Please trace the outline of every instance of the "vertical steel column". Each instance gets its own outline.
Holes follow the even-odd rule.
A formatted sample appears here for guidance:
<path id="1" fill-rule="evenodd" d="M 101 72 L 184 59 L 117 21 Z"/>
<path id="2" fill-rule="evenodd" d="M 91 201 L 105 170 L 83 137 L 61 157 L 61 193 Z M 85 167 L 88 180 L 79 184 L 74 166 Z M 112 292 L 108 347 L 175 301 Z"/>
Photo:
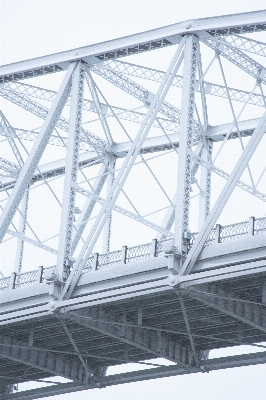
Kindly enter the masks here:
<path id="1" fill-rule="evenodd" d="M 53 104 L 50 109 L 46 117 L 43 125 L 32 149 L 22 169 L 14 188 L 0 217 L 0 242 L 1 242 L 24 195 L 30 183 L 33 174 L 38 164 L 45 149 L 56 124 L 67 101 L 71 87 L 71 76 L 76 64 L 70 64 Z"/>
<path id="2" fill-rule="evenodd" d="M 198 231 L 200 231 L 202 227 L 210 212 L 210 207 L 211 185 L 211 170 L 206 167 L 202 166 L 201 165 L 200 186 L 201 191 L 199 198 L 199 212 L 198 227 Z M 213 142 L 210 140 L 206 140 L 206 146 L 203 147 L 201 158 L 205 161 L 211 163 L 212 159 L 212 154 Z"/>
<path id="3" fill-rule="evenodd" d="M 183 59 L 183 49 L 185 38 L 183 38 L 180 43 L 165 75 L 143 121 L 139 130 L 133 141 L 122 165 L 115 179 L 110 191 L 109 195 L 104 202 L 102 208 L 95 221 L 92 229 L 86 240 L 80 253 L 75 262 L 74 266 L 60 295 L 59 301 L 70 297 L 78 281 L 84 267 L 103 228 L 120 192 L 121 191 L 131 169 L 132 168 L 151 127 L 153 124 L 168 91 L 174 79 Z"/>
<path id="4" fill-rule="evenodd" d="M 109 155 L 107 156 L 108 162 L 108 171 L 107 184 L 106 197 L 108 197 L 111 190 L 112 185 L 114 181 L 115 176 L 115 172 L 116 158 L 114 155 Z M 110 250 L 111 227 L 112 221 L 112 211 L 111 211 L 108 219 L 107 220 L 103 230 L 103 241 L 102 252 L 105 253 L 109 252 Z"/>
<path id="5" fill-rule="evenodd" d="M 65 172 L 65 176 L 62 207 L 59 240 L 57 264 L 57 271 L 59 279 L 63 280 L 67 277 L 66 264 L 71 254 L 71 248 L 72 232 L 74 217 L 75 200 L 76 194 L 76 181 L 78 170 L 80 133 L 81 127 L 84 84 L 84 71 L 81 67 L 81 63 L 79 63 L 72 76 L 72 86 L 71 97 L 70 116 L 68 136 L 68 141 Z"/>
<path id="6" fill-rule="evenodd" d="M 184 57 L 184 67 L 180 124 L 180 136 L 178 156 L 177 197 L 175 219 L 175 245 L 182 256 L 187 253 L 187 240 L 185 237 L 188 230 L 191 181 L 191 154 L 193 134 L 194 116 L 195 88 L 196 78 L 198 39 L 193 35 L 189 35 L 186 41 Z"/>
<path id="7" fill-rule="evenodd" d="M 257 127 L 254 131 L 249 141 L 229 177 L 226 183 L 203 226 L 191 248 L 184 264 L 179 272 L 179 275 L 186 275 L 190 273 L 198 257 L 207 238 L 233 191 L 237 183 L 248 164 L 253 154 L 265 133 L 266 129 L 266 111 L 260 121 Z"/>
<path id="8" fill-rule="evenodd" d="M 28 188 L 23 197 L 21 203 L 20 212 L 21 212 L 19 224 L 19 228 L 18 232 L 23 235 L 25 235 L 26 224 L 27 218 L 28 205 L 29 195 L 29 188 Z M 20 274 L 21 272 L 22 267 L 22 263 L 24 247 L 24 241 L 22 237 L 21 237 L 17 239 L 16 257 L 15 262 L 15 267 L 14 271 L 16 274 Z"/>

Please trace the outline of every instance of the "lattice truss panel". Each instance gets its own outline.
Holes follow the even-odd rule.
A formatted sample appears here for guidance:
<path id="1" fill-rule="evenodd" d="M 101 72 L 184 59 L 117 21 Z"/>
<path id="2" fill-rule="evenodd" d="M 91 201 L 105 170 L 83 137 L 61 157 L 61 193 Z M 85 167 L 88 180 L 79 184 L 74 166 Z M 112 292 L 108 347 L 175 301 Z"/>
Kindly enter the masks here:
<path id="1" fill-rule="evenodd" d="M 266 169 L 265 159 L 266 103 L 266 57 L 265 14 L 232 16 L 228 23 L 221 20 L 185 23 L 175 33 L 138 37 L 116 41 L 101 51 L 81 49 L 62 60 L 56 57 L 53 65 L 44 58 L 32 63 L 2 67 L 0 87 L 1 104 L 0 119 L 1 150 L 0 165 L 1 214 L 0 225 L 1 251 L 1 291 L 32 289 L 38 284 L 49 288 L 57 313 L 44 301 L 38 317 L 36 312 L 30 321 L 25 316 L 8 326 L 6 319 L 1 320 L 0 335 L 2 393 L 10 391 L 13 384 L 60 375 L 70 381 L 45 391 L 46 395 L 148 378 L 195 372 L 227 367 L 227 363 L 207 361 L 209 350 L 265 341 L 266 312 L 261 306 L 264 278 L 253 277 L 240 281 L 204 282 L 199 286 L 178 287 L 178 279 L 191 276 L 203 249 L 219 243 L 265 235 Z M 151 263 L 164 259 L 168 274 L 173 275 L 167 290 L 126 301 L 63 309 L 61 305 L 73 298 L 81 276 L 120 267 L 130 268 L 144 260 Z M 106 375 L 107 367 L 132 363 L 145 365 L 146 370 L 126 374 Z M 37 389 L 28 396 L 42 396 Z M 165 368 L 159 363 L 158 358 L 166 360 Z"/>

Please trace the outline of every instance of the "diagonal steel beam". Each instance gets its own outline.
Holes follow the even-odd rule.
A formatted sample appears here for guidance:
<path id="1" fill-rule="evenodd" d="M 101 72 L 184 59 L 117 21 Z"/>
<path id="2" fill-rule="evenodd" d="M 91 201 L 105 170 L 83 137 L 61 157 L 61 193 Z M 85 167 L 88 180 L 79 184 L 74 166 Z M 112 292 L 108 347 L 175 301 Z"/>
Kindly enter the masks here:
<path id="1" fill-rule="evenodd" d="M 266 57 L 266 43 L 262 42 L 249 38 L 235 34 L 236 35 L 231 35 L 226 37 L 226 41 L 230 44 L 243 51 L 249 52 L 257 55 Z"/>
<path id="2" fill-rule="evenodd" d="M 1 110 L 0 111 L 0 131 L 3 131 L 3 133 L 7 138 L 7 139 L 15 157 L 20 168 L 25 164 L 14 139 L 15 138 L 17 137 L 15 130 L 13 129 L 5 116 Z"/>
<path id="3" fill-rule="evenodd" d="M 205 222 L 186 259 L 179 273 L 181 275 L 187 275 L 193 267 L 201 251 L 205 241 L 210 233 L 219 216 L 227 202 L 231 194 L 244 171 L 263 136 L 266 130 L 266 112 L 265 112 L 252 136 L 241 155 L 232 172 L 218 198 L 210 214 Z"/>
<path id="4" fill-rule="evenodd" d="M 71 253 L 71 257 L 75 251 L 83 232 L 90 217 L 97 201 L 97 199 L 93 196 L 87 198 L 87 200 L 77 221 L 76 226 L 76 231 L 73 238 L 72 242 Z M 108 174 L 107 168 L 105 164 L 102 164 L 99 173 L 92 186 L 93 194 L 98 197 L 102 189 L 107 178 Z"/>
<path id="5" fill-rule="evenodd" d="M 109 195 L 106 199 L 98 216 L 93 226 L 90 234 L 85 242 L 62 292 L 60 298 L 62 301 L 65 297 L 69 298 L 73 291 L 85 265 L 99 236 L 114 205 L 121 191 L 130 171 L 133 166 L 138 155 L 141 149 L 145 139 L 158 113 L 171 84 L 181 64 L 183 57 L 183 48 L 186 38 L 183 38 L 178 48 L 159 88 L 156 95 L 153 99 L 146 116 L 134 140 L 111 188 Z"/>
<path id="6" fill-rule="evenodd" d="M 3 87 L 4 88 L 0 88 L 0 95 L 4 98 L 31 113 L 39 117 L 40 118 L 45 119 L 48 113 L 48 109 L 41 104 L 31 99 L 25 95 L 23 95 L 7 88 Z M 90 146 L 90 150 L 96 148 L 97 148 L 100 153 L 105 153 L 105 141 L 98 137 L 92 133 L 82 128 L 82 135 Z M 55 126 L 67 132 L 69 123 L 67 119 L 62 116 L 61 115 Z"/>
<path id="7" fill-rule="evenodd" d="M 20 171 L 20 168 L 15 164 L 10 161 L 5 159 L 6 158 L 0 157 L 0 169 L 5 172 L 8 176 L 10 176 L 14 178 L 17 178 Z"/>
<path id="8" fill-rule="evenodd" d="M 71 333 L 68 328 L 65 322 L 59 317 L 60 322 L 68 338 L 72 345 L 80 360 L 82 365 L 83 365 L 84 369 L 86 372 L 86 383 L 88 383 L 89 377 L 91 377 L 93 373 L 92 371 L 86 363 L 83 358 L 73 338 Z"/>
<path id="9" fill-rule="evenodd" d="M 180 292 L 178 291 L 176 291 L 180 304 L 183 315 L 183 316 L 188 334 L 190 342 L 190 343 L 194 357 L 195 362 L 197 367 L 200 367 L 200 363 L 196 349 L 193 337 L 191 331 L 189 322 L 183 298 Z"/>
<path id="10" fill-rule="evenodd" d="M 222 170 L 215 166 L 207 160 L 197 156 L 193 153 L 192 156 L 193 160 L 200 165 L 204 166 L 207 169 L 213 172 L 224 179 L 228 180 L 228 178 L 232 175 Z M 251 186 L 240 180 L 236 183 L 236 186 L 249 193 L 263 201 L 266 202 L 266 194 L 263 193 L 255 189 Z"/>
<path id="11" fill-rule="evenodd" d="M 211 48 L 215 51 L 244 71 L 250 75 L 254 78 L 260 81 L 266 85 L 266 68 L 256 61 L 238 49 L 226 42 L 222 37 L 217 40 L 209 39 L 203 41 L 207 46 Z"/>
<path id="12" fill-rule="evenodd" d="M 83 312 L 77 311 L 69 314 L 63 313 L 60 314 L 61 318 L 77 323 L 80 325 L 101 333 L 107 336 L 145 352 L 150 356 L 161 357 L 177 363 L 185 368 L 186 370 L 195 369 L 195 361 L 191 354 L 188 346 L 182 346 L 177 340 L 158 330 L 155 332 L 141 327 L 135 327 L 127 323 L 125 316 L 121 315 L 114 316 L 107 313 L 100 309 L 91 310 L 87 310 Z"/>
<path id="13" fill-rule="evenodd" d="M 171 232 L 165 228 L 155 224 L 141 216 L 137 214 L 135 214 L 119 206 L 115 205 L 111 208 L 115 211 L 119 212 L 119 213 L 132 219 L 154 230 L 159 232 L 165 236 L 172 236 Z M 96 195 L 96 193 L 93 193 L 86 190 L 78 186 L 77 189 L 77 193 L 79 193 L 86 196 L 92 200 L 98 202 L 103 205 L 105 203 L 105 199 L 101 197 Z"/>
<path id="14" fill-rule="evenodd" d="M 52 102 L 56 96 L 56 92 L 54 91 L 18 82 L 12 82 L 5 85 L 5 88 L 17 93 L 21 95 L 21 94 L 31 98 L 35 98 L 44 100 Z M 111 114 L 109 108 L 106 103 L 100 103 L 100 108 L 107 119 L 108 118 L 113 117 L 113 113 L 121 120 L 122 119 L 137 123 L 141 123 L 144 118 L 145 118 L 145 114 L 134 110 L 129 110 L 124 108 L 118 107 L 112 105 L 112 112 Z M 164 129 L 177 132 L 179 131 L 179 124 L 175 122 L 168 119 L 157 117 Z M 87 111 L 98 114 L 97 113 L 95 102 L 87 99 L 83 99 L 83 110 Z M 154 127 L 159 128 L 157 121 L 154 121 Z M 68 100 L 67 105 L 71 104 Z M 162 71 L 162 79 L 164 74 Z M 0 95 L 2 93 L 0 87 Z M 3 91 L 4 95 L 7 92 Z"/>
<path id="15" fill-rule="evenodd" d="M 104 66 L 122 74 L 144 79 L 150 80 L 156 82 L 160 82 L 164 76 L 164 72 L 162 71 L 146 67 L 130 63 L 118 60 L 111 60 L 104 62 Z M 204 88 L 207 94 L 213 96 L 224 98 L 227 98 L 226 87 L 212 82 L 204 81 Z M 232 100 L 241 102 L 245 102 L 248 97 L 250 93 L 246 91 L 231 87 L 228 87 L 229 93 Z M 248 100 L 249 105 L 250 104 L 264 107 L 264 97 L 260 94 L 254 92 Z M 172 86 L 182 88 L 183 84 L 183 76 L 177 75 L 174 80 Z M 200 91 L 198 86 L 195 91 Z"/>
<path id="16" fill-rule="evenodd" d="M 175 218 L 175 207 L 170 207 L 167 211 L 163 220 L 161 227 L 167 230 L 168 231 L 170 231 L 174 222 Z M 191 169 L 191 178 L 194 178 L 197 172 L 198 168 L 198 164 L 193 158 L 193 161 Z M 197 146 L 194 153 L 198 157 L 200 156 L 203 150 L 203 145 L 201 141 Z M 162 240 L 166 237 L 164 233 L 163 235 L 161 232 L 157 234 L 157 240 Z M 177 194 L 177 192 L 172 200 L 172 204 L 176 204 Z"/>
<path id="17" fill-rule="evenodd" d="M 55 100 L 45 119 L 44 123 L 27 160 L 22 169 L 15 186 L 10 196 L 3 212 L 0 218 L 0 242 L 1 242 L 23 196 L 30 183 L 31 179 L 45 149 L 51 134 L 64 107 L 70 92 L 71 86 L 71 79 L 72 73 L 76 65 L 75 64 L 71 64 L 68 69 L 62 83 Z"/>
<path id="18" fill-rule="evenodd" d="M 97 90 L 95 86 L 94 80 L 93 80 L 89 69 L 87 69 L 86 78 L 87 84 L 90 90 L 94 104 L 95 104 L 96 110 L 100 121 L 105 134 L 108 145 L 111 147 L 113 143 L 113 141 L 110 129 L 103 112 L 101 107 L 98 95 Z"/>
<path id="19" fill-rule="evenodd" d="M 41 250 L 47 251 L 53 254 L 57 254 L 57 250 L 46 245 L 40 241 L 35 240 L 28 237 L 23 233 L 13 231 L 9 229 L 7 229 L 6 233 L 21 240 L 22 241 L 24 241 L 37 247 L 43 249 Z"/>

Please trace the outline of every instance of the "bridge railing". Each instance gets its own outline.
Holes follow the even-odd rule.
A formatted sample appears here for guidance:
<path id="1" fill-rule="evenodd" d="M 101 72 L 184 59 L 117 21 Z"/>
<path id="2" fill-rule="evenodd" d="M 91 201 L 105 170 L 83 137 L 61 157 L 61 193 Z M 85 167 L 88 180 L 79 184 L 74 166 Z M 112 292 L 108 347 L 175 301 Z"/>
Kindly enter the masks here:
<path id="1" fill-rule="evenodd" d="M 104 254 L 100 254 L 96 253 L 90 256 L 83 270 L 83 273 L 107 268 L 121 264 L 129 264 L 133 262 L 146 259 L 152 257 L 160 257 L 164 255 L 163 246 L 163 242 L 170 240 L 169 238 L 160 241 L 154 240 L 150 243 L 143 244 L 131 247 L 123 246 L 121 250 L 111 252 Z M 255 219 L 254 217 L 250 217 L 248 221 L 241 222 L 234 224 L 222 226 L 218 224 L 212 230 L 208 238 L 204 243 L 204 247 L 217 243 L 221 243 L 251 235 L 255 235 L 266 234 L 266 217 Z M 27 272 L 19 274 L 12 273 L 9 277 L 0 278 L 0 291 L 11 289 L 15 289 L 20 287 L 32 285 L 38 283 L 45 282 L 43 275 L 43 267 L 38 267 L 37 270 Z M 198 234 L 199 233 L 192 233 L 189 245 L 189 249 L 191 248 Z M 55 270 L 55 267 L 50 267 L 46 268 Z"/>
<path id="2" fill-rule="evenodd" d="M 266 233 L 266 218 L 261 218 L 255 219 L 254 217 L 250 217 L 248 221 L 244 221 L 234 224 L 221 226 L 220 224 L 217 224 L 215 228 L 212 229 L 208 238 L 204 243 L 204 247 L 210 245 L 217 243 L 221 243 L 245 237 L 246 236 L 251 235 L 253 236 L 261 234 Z M 191 248 L 198 234 L 199 233 L 192 233 L 192 235 L 189 246 Z"/>

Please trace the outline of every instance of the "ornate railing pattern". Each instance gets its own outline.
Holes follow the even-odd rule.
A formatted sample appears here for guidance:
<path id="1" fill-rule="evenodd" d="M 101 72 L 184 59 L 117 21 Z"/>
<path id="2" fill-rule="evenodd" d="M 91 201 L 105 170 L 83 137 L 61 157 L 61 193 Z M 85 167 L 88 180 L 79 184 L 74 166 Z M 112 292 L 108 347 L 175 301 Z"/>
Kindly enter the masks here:
<path id="1" fill-rule="evenodd" d="M 164 256 L 164 253 L 162 243 L 169 240 L 169 238 L 159 241 L 153 240 L 152 243 L 143 244 L 138 246 L 130 247 L 123 246 L 122 250 L 115 251 L 104 254 L 95 254 L 90 256 L 83 270 L 83 273 L 87 273 L 95 270 L 107 268 L 121 264 L 127 264 L 152 257 L 159 257 Z M 266 234 L 266 217 L 256 219 L 252 217 L 247 221 L 225 226 L 217 225 L 212 230 L 208 238 L 205 242 L 204 246 L 208 246 L 216 243 L 220 243 L 244 237 L 250 235 L 255 235 Z M 11 289 L 15 289 L 20 287 L 32 285 L 37 283 L 46 282 L 42 275 L 43 267 L 39 267 L 38 270 L 31 271 L 17 275 L 13 273 L 11 276 L 2 278 L 0 280 L 0 291 Z M 190 249 L 197 237 L 198 233 L 192 233 L 188 248 Z M 46 268 L 55 270 L 54 266 Z"/>
<path id="2" fill-rule="evenodd" d="M 149 258 L 151 254 L 151 243 L 146 243 L 148 244 L 143 244 L 139 246 L 135 246 L 127 249 L 126 259 L 126 263 L 129 263 L 141 260 L 147 258 Z"/>
<path id="3" fill-rule="evenodd" d="M 261 234 L 266 233 L 266 218 L 260 218 L 255 220 L 255 230 L 254 234 L 258 235 Z"/>
<path id="4" fill-rule="evenodd" d="M 98 258 L 98 262 L 97 269 L 100 269 L 117 265 L 121 263 L 121 250 L 117 251 L 115 251 L 104 254 L 100 254 Z"/>
<path id="5" fill-rule="evenodd" d="M 11 277 L 9 276 L 10 277 L 1 278 L 0 281 L 0 290 L 5 290 L 9 288 L 10 284 Z"/>
<path id="6" fill-rule="evenodd" d="M 15 288 L 20 287 L 31 285 L 35 283 L 36 283 L 37 278 L 38 270 L 33 270 L 35 271 L 31 271 L 17 275 L 15 282 Z"/>
<path id="7" fill-rule="evenodd" d="M 216 230 L 217 229 L 213 228 L 210 233 L 207 240 L 205 241 L 204 246 L 207 246 L 215 243 L 215 236 Z M 195 237 L 194 241 L 195 240 L 198 234 L 199 233 L 194 233 L 194 239 Z"/>
<path id="8" fill-rule="evenodd" d="M 81 273 L 86 273 L 91 271 L 92 270 L 92 266 L 94 258 L 93 255 L 90 257 L 89 257 L 85 266 L 83 269 L 83 272 Z"/>
<path id="9" fill-rule="evenodd" d="M 231 225 L 222 226 L 220 229 L 220 243 L 223 242 L 234 239 L 240 238 L 248 235 L 249 227 L 249 223 L 250 222 L 246 221 L 244 222 L 238 223 Z"/>

